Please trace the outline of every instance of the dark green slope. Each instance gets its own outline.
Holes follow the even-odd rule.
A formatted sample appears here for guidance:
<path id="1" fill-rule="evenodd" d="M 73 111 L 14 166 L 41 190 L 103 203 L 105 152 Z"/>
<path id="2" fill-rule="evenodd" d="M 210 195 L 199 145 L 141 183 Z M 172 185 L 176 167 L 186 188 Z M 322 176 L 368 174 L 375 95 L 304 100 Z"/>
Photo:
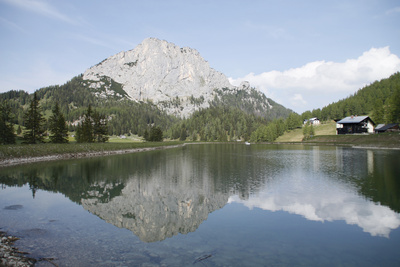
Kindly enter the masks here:
<path id="1" fill-rule="evenodd" d="M 334 120 L 341 119 L 347 116 L 356 115 L 367 115 L 371 116 L 375 123 L 383 123 L 400 122 L 400 73 L 398 72 L 389 77 L 373 83 L 360 89 L 355 93 L 346 98 L 333 103 L 321 109 L 310 111 L 303 113 L 303 118 L 308 118 L 312 116 L 318 117 L 323 120 L 333 119 Z"/>
<path id="2" fill-rule="evenodd" d="M 101 88 L 90 88 L 91 81 L 84 81 L 81 74 L 63 85 L 58 85 L 42 88 L 36 91 L 43 113 L 48 117 L 54 104 L 58 102 L 61 110 L 67 121 L 71 123 L 78 120 L 86 110 L 89 104 L 98 111 L 108 117 L 109 134 L 121 135 L 131 133 L 143 136 L 145 130 L 154 125 L 159 126 L 164 132 L 164 137 L 175 138 L 177 129 L 186 128 L 186 136 L 205 136 L 204 132 L 208 131 L 207 140 L 224 140 L 233 134 L 238 138 L 249 136 L 256 125 L 270 121 L 277 118 L 286 118 L 292 111 L 276 103 L 255 89 L 245 90 L 233 90 L 225 93 L 226 89 L 217 90 L 214 100 L 209 103 L 210 107 L 192 114 L 190 118 L 183 119 L 169 115 L 150 102 L 137 102 L 130 99 L 120 84 L 107 77 L 102 78 L 103 84 Z M 23 125 L 23 114 L 33 96 L 23 91 L 10 91 L 0 95 L 0 101 L 7 100 L 13 110 L 15 124 Z M 190 128 L 182 127 L 185 123 L 189 125 L 195 125 Z M 72 131 L 74 126 L 69 126 Z M 226 137 L 222 138 L 224 132 Z"/>

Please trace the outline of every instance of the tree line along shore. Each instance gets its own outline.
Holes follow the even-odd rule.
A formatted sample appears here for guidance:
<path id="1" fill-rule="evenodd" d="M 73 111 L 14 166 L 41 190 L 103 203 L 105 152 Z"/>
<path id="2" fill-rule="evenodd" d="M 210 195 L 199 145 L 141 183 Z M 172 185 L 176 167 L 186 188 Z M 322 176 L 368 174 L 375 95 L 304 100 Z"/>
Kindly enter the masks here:
<path id="1" fill-rule="evenodd" d="M 0 94 L 0 143 L 10 143 L 13 139 L 14 130 L 28 143 L 41 142 L 40 137 L 49 136 L 51 142 L 64 142 L 68 140 L 66 130 L 79 142 L 98 142 L 107 141 L 107 136 L 126 136 L 133 135 L 153 141 L 149 133 L 154 132 L 157 139 L 161 132 L 163 139 L 169 140 L 192 141 L 234 141 L 269 142 L 278 141 L 279 137 L 297 128 L 302 127 L 304 120 L 316 117 L 322 122 L 329 122 L 353 115 L 367 115 L 377 124 L 384 124 L 400 122 L 400 73 L 397 72 L 386 79 L 372 83 L 346 98 L 320 108 L 298 114 L 274 103 L 274 107 L 264 111 L 261 106 L 244 101 L 249 95 L 221 96 L 210 103 L 210 107 L 196 111 L 189 118 L 181 118 L 166 114 L 150 102 L 135 103 L 127 101 L 95 98 L 87 88 L 82 87 L 81 77 L 74 78 L 65 85 L 39 89 L 33 95 L 22 91 L 12 91 Z M 305 137 L 313 135 L 311 126 Z M 57 109 L 56 100 L 60 101 Z M 44 127 L 35 127 L 40 124 Z"/>
<path id="2" fill-rule="evenodd" d="M 48 143 L 29 145 L 4 145 L 0 146 L 0 167 L 40 161 L 44 161 L 98 156 L 140 152 L 159 149 L 173 148 L 189 144 L 220 143 L 222 142 L 194 142 L 172 141 L 164 142 L 150 142 L 100 143 L 82 143 L 54 144 Z M 378 149 L 400 149 L 400 133 L 386 133 L 384 134 L 362 135 L 317 135 L 310 138 L 305 141 L 265 142 L 263 144 L 280 144 L 329 145 Z M 235 144 L 243 142 L 223 142 Z"/>

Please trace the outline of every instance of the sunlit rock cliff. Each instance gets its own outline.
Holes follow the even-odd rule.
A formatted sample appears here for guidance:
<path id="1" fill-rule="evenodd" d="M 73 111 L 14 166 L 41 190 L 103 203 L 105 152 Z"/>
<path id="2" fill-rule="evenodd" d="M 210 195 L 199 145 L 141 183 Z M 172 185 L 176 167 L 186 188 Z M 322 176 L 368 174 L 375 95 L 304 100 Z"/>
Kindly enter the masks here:
<path id="1" fill-rule="evenodd" d="M 171 114 L 186 117 L 198 109 L 209 107 L 209 102 L 221 96 L 221 91 L 225 94 L 235 94 L 240 90 L 248 91 L 249 98 L 255 97 L 249 92 L 253 90 L 248 82 L 243 83 L 238 87 L 231 85 L 225 75 L 211 68 L 195 49 L 186 47 L 180 48 L 172 43 L 154 38 L 146 39 L 134 49 L 126 52 L 121 52 L 88 69 L 82 76 L 89 88 L 102 88 L 112 80 L 121 86 L 130 99 L 138 101 L 149 101 Z M 257 91 L 258 94 L 264 96 L 262 105 L 265 110 L 271 108 L 269 102 L 261 92 Z M 111 89 L 106 88 L 104 95 Z"/>

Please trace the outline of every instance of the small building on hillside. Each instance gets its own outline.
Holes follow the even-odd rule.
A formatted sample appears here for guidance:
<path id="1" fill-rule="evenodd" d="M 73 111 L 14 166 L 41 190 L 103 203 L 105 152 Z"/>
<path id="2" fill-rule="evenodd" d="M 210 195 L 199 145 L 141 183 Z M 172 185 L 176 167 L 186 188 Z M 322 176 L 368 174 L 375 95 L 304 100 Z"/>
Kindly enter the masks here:
<path id="1" fill-rule="evenodd" d="M 318 125 L 320 124 L 320 120 L 317 118 L 309 118 L 311 119 L 306 120 L 308 119 L 304 120 L 304 124 L 307 124 L 308 122 L 312 125 Z"/>
<path id="2" fill-rule="evenodd" d="M 350 116 L 338 121 L 337 120 L 336 126 L 337 134 L 349 134 L 368 133 L 374 133 L 374 127 L 375 123 L 367 116 Z"/>
<path id="3" fill-rule="evenodd" d="M 390 132 L 400 131 L 398 123 L 393 123 L 389 124 L 379 124 L 375 129 L 375 133 L 379 133 Z"/>

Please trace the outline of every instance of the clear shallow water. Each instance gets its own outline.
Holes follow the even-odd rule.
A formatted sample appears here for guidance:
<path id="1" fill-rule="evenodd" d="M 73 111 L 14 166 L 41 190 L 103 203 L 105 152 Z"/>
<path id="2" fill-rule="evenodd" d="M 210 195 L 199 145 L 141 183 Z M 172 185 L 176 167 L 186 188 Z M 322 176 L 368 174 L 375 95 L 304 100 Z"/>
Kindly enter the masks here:
<path id="1" fill-rule="evenodd" d="M 400 151 L 352 149 L 336 147 L 264 145 L 209 145 L 190 145 L 182 148 L 99 158 L 43 163 L 0 169 L 0 226 L 2 230 L 23 238 L 15 244 L 35 257 L 57 258 L 54 262 L 61 266 L 310 266 L 400 266 L 400 164 Z"/>

